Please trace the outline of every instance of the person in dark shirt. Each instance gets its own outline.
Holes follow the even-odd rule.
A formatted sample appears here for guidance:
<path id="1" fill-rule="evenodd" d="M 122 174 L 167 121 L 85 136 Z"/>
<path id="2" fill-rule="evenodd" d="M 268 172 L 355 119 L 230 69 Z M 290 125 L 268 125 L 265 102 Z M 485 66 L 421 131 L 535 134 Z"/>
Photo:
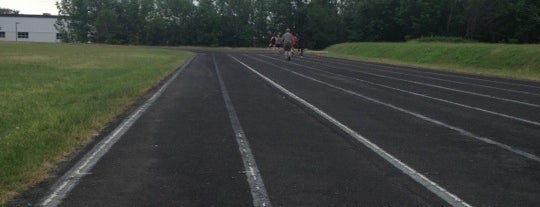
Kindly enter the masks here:
<path id="1" fill-rule="evenodd" d="M 297 33 L 298 43 L 297 41 L 297 46 L 296 46 L 300 53 L 301 58 L 303 56 L 304 46 L 304 38 L 302 34 L 301 33 Z"/>

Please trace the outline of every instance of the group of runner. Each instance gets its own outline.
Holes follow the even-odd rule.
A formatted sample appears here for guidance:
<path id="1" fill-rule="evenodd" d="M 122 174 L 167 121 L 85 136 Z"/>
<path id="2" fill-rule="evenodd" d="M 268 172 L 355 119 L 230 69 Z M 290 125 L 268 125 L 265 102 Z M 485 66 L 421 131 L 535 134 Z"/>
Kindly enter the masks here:
<path id="1" fill-rule="evenodd" d="M 278 34 L 280 33 L 276 33 L 271 37 L 270 41 L 270 45 L 269 45 L 274 53 L 279 54 L 283 51 L 284 51 L 285 57 L 287 60 L 291 60 L 291 55 L 292 57 L 295 53 L 295 49 L 297 53 L 298 51 L 300 56 L 303 56 L 304 46 L 304 40 L 303 36 L 299 33 L 291 32 L 289 28 L 287 28 L 285 33 L 282 35 Z"/>

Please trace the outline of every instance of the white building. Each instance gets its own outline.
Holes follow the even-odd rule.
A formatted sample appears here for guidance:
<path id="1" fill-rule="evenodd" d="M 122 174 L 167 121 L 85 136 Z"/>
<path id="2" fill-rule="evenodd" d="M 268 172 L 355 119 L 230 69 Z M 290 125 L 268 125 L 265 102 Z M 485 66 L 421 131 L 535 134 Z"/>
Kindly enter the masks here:
<path id="1" fill-rule="evenodd" d="M 60 35 L 54 26 L 57 20 L 57 16 L 47 15 L 0 15 L 0 41 L 10 41 L 33 42 L 45 42 L 54 43 L 61 42 Z"/>

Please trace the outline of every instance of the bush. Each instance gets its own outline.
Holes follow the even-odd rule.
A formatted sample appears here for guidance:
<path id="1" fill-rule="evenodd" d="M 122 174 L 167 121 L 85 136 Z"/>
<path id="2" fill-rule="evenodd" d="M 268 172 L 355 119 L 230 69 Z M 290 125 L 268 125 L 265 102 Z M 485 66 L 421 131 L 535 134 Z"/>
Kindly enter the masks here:
<path id="1" fill-rule="evenodd" d="M 455 43 L 472 43 L 477 42 L 477 41 L 460 37 L 455 37 L 437 36 L 432 36 L 428 37 L 421 37 L 416 39 L 412 39 L 407 42 L 436 42 Z"/>

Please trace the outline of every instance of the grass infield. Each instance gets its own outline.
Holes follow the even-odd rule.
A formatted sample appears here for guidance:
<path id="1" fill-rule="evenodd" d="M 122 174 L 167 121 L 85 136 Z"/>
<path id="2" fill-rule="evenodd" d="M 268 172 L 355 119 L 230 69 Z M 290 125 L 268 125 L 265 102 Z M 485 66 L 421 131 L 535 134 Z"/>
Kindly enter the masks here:
<path id="1" fill-rule="evenodd" d="M 527 80 L 540 81 L 540 45 L 521 45 L 499 44 L 471 43 L 424 43 L 411 42 L 407 43 L 349 43 L 337 44 L 327 48 L 329 56 L 366 61 L 418 67 L 492 76 L 502 77 Z"/>
<path id="2" fill-rule="evenodd" d="M 0 42 L 0 116 L 0 206 L 5 205 L 7 201 L 17 194 L 47 178 L 49 169 L 96 136 L 101 129 L 127 109 L 140 97 L 186 61 L 192 54 L 188 52 L 129 46 L 87 45 L 15 43 Z"/>

